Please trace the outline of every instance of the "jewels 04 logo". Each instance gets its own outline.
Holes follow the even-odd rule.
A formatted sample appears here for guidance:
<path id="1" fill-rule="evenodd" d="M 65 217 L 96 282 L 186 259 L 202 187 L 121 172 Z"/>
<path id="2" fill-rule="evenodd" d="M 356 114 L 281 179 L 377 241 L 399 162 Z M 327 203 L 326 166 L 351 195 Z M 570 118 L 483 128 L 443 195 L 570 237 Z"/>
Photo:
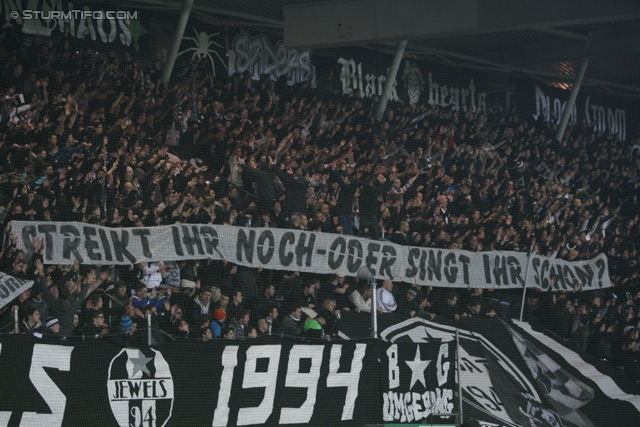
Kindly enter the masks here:
<path id="1" fill-rule="evenodd" d="M 138 349 L 123 349 L 111 362 L 109 369 L 108 391 L 111 409 L 120 427 L 163 427 L 170 418 L 173 408 L 174 394 L 174 385 L 169 366 L 161 353 L 153 349 L 145 350 L 147 354 Z"/>

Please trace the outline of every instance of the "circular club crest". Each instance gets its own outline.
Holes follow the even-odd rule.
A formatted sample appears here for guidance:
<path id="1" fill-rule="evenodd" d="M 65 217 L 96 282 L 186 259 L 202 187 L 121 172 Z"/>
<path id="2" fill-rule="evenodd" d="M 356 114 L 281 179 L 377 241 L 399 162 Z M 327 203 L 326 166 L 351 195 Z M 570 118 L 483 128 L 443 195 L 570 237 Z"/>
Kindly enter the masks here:
<path id="1" fill-rule="evenodd" d="M 126 348 L 122 350 L 114 357 L 109 366 L 108 389 L 110 405 L 115 418 L 121 427 L 163 427 L 171 416 L 174 398 L 174 386 L 169 366 L 161 353 L 153 349 L 142 350 Z"/>

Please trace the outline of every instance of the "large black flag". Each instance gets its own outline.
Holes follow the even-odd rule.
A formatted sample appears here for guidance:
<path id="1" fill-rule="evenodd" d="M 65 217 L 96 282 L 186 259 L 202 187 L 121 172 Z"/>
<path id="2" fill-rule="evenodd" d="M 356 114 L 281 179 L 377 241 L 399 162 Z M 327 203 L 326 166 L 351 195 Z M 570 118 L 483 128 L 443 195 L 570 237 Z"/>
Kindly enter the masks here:
<path id="1" fill-rule="evenodd" d="M 422 319 L 408 319 L 398 315 L 379 315 L 378 325 L 381 339 L 391 342 L 442 343 L 455 341 L 456 329 L 459 335 L 460 364 L 455 381 L 461 381 L 465 425 L 483 426 L 522 426 L 607 427 L 613 425 L 611 414 L 615 414 L 615 425 L 633 427 L 640 425 L 640 397 L 636 393 L 640 391 L 635 383 L 605 362 L 601 362 L 587 354 L 581 354 L 542 334 L 532 331 L 527 324 L 517 322 L 506 324 L 497 319 L 464 319 L 458 322 L 440 319 L 436 322 Z M 343 313 L 340 330 L 344 338 L 357 338 L 370 335 L 368 314 Z"/>

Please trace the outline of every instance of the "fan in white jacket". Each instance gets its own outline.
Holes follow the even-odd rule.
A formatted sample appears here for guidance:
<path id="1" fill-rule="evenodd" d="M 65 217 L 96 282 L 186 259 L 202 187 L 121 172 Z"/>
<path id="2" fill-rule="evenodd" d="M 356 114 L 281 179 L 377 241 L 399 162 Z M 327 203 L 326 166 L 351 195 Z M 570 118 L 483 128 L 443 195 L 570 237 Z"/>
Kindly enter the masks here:
<path id="1" fill-rule="evenodd" d="M 392 293 L 393 289 L 393 282 L 390 280 L 384 280 L 382 286 L 376 290 L 377 302 L 377 311 L 380 313 L 387 313 L 394 312 L 397 308 L 397 303 L 395 298 Z"/>
<path id="2" fill-rule="evenodd" d="M 152 289 L 158 287 L 162 282 L 162 275 L 165 271 L 165 267 L 163 263 L 150 262 L 142 266 L 143 279 L 145 285 L 148 289 Z"/>
<path id="3" fill-rule="evenodd" d="M 352 292 L 349 296 L 349 300 L 355 307 L 355 311 L 358 313 L 362 312 L 367 313 L 371 313 L 372 300 L 371 298 L 372 294 L 371 285 L 364 285 L 361 291 L 356 290 Z"/>

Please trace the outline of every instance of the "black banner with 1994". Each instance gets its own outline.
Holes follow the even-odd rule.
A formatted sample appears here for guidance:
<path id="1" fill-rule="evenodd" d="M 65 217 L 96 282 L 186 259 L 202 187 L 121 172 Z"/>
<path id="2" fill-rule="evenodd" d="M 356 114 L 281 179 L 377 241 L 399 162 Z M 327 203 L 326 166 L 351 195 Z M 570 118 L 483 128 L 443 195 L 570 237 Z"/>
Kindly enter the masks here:
<path id="1" fill-rule="evenodd" d="M 86 426 L 95 424 L 98 419 L 101 426 L 143 427 L 178 426 L 308 425 L 315 426 L 338 425 L 359 425 L 381 421 L 381 412 L 377 354 L 379 342 L 342 342 L 338 343 L 291 341 L 267 337 L 249 341 L 227 342 L 222 340 L 213 342 L 185 341 L 154 348 L 119 348 L 102 339 L 71 346 L 54 345 L 26 336 L 4 336 L 0 341 L 0 425 Z"/>

